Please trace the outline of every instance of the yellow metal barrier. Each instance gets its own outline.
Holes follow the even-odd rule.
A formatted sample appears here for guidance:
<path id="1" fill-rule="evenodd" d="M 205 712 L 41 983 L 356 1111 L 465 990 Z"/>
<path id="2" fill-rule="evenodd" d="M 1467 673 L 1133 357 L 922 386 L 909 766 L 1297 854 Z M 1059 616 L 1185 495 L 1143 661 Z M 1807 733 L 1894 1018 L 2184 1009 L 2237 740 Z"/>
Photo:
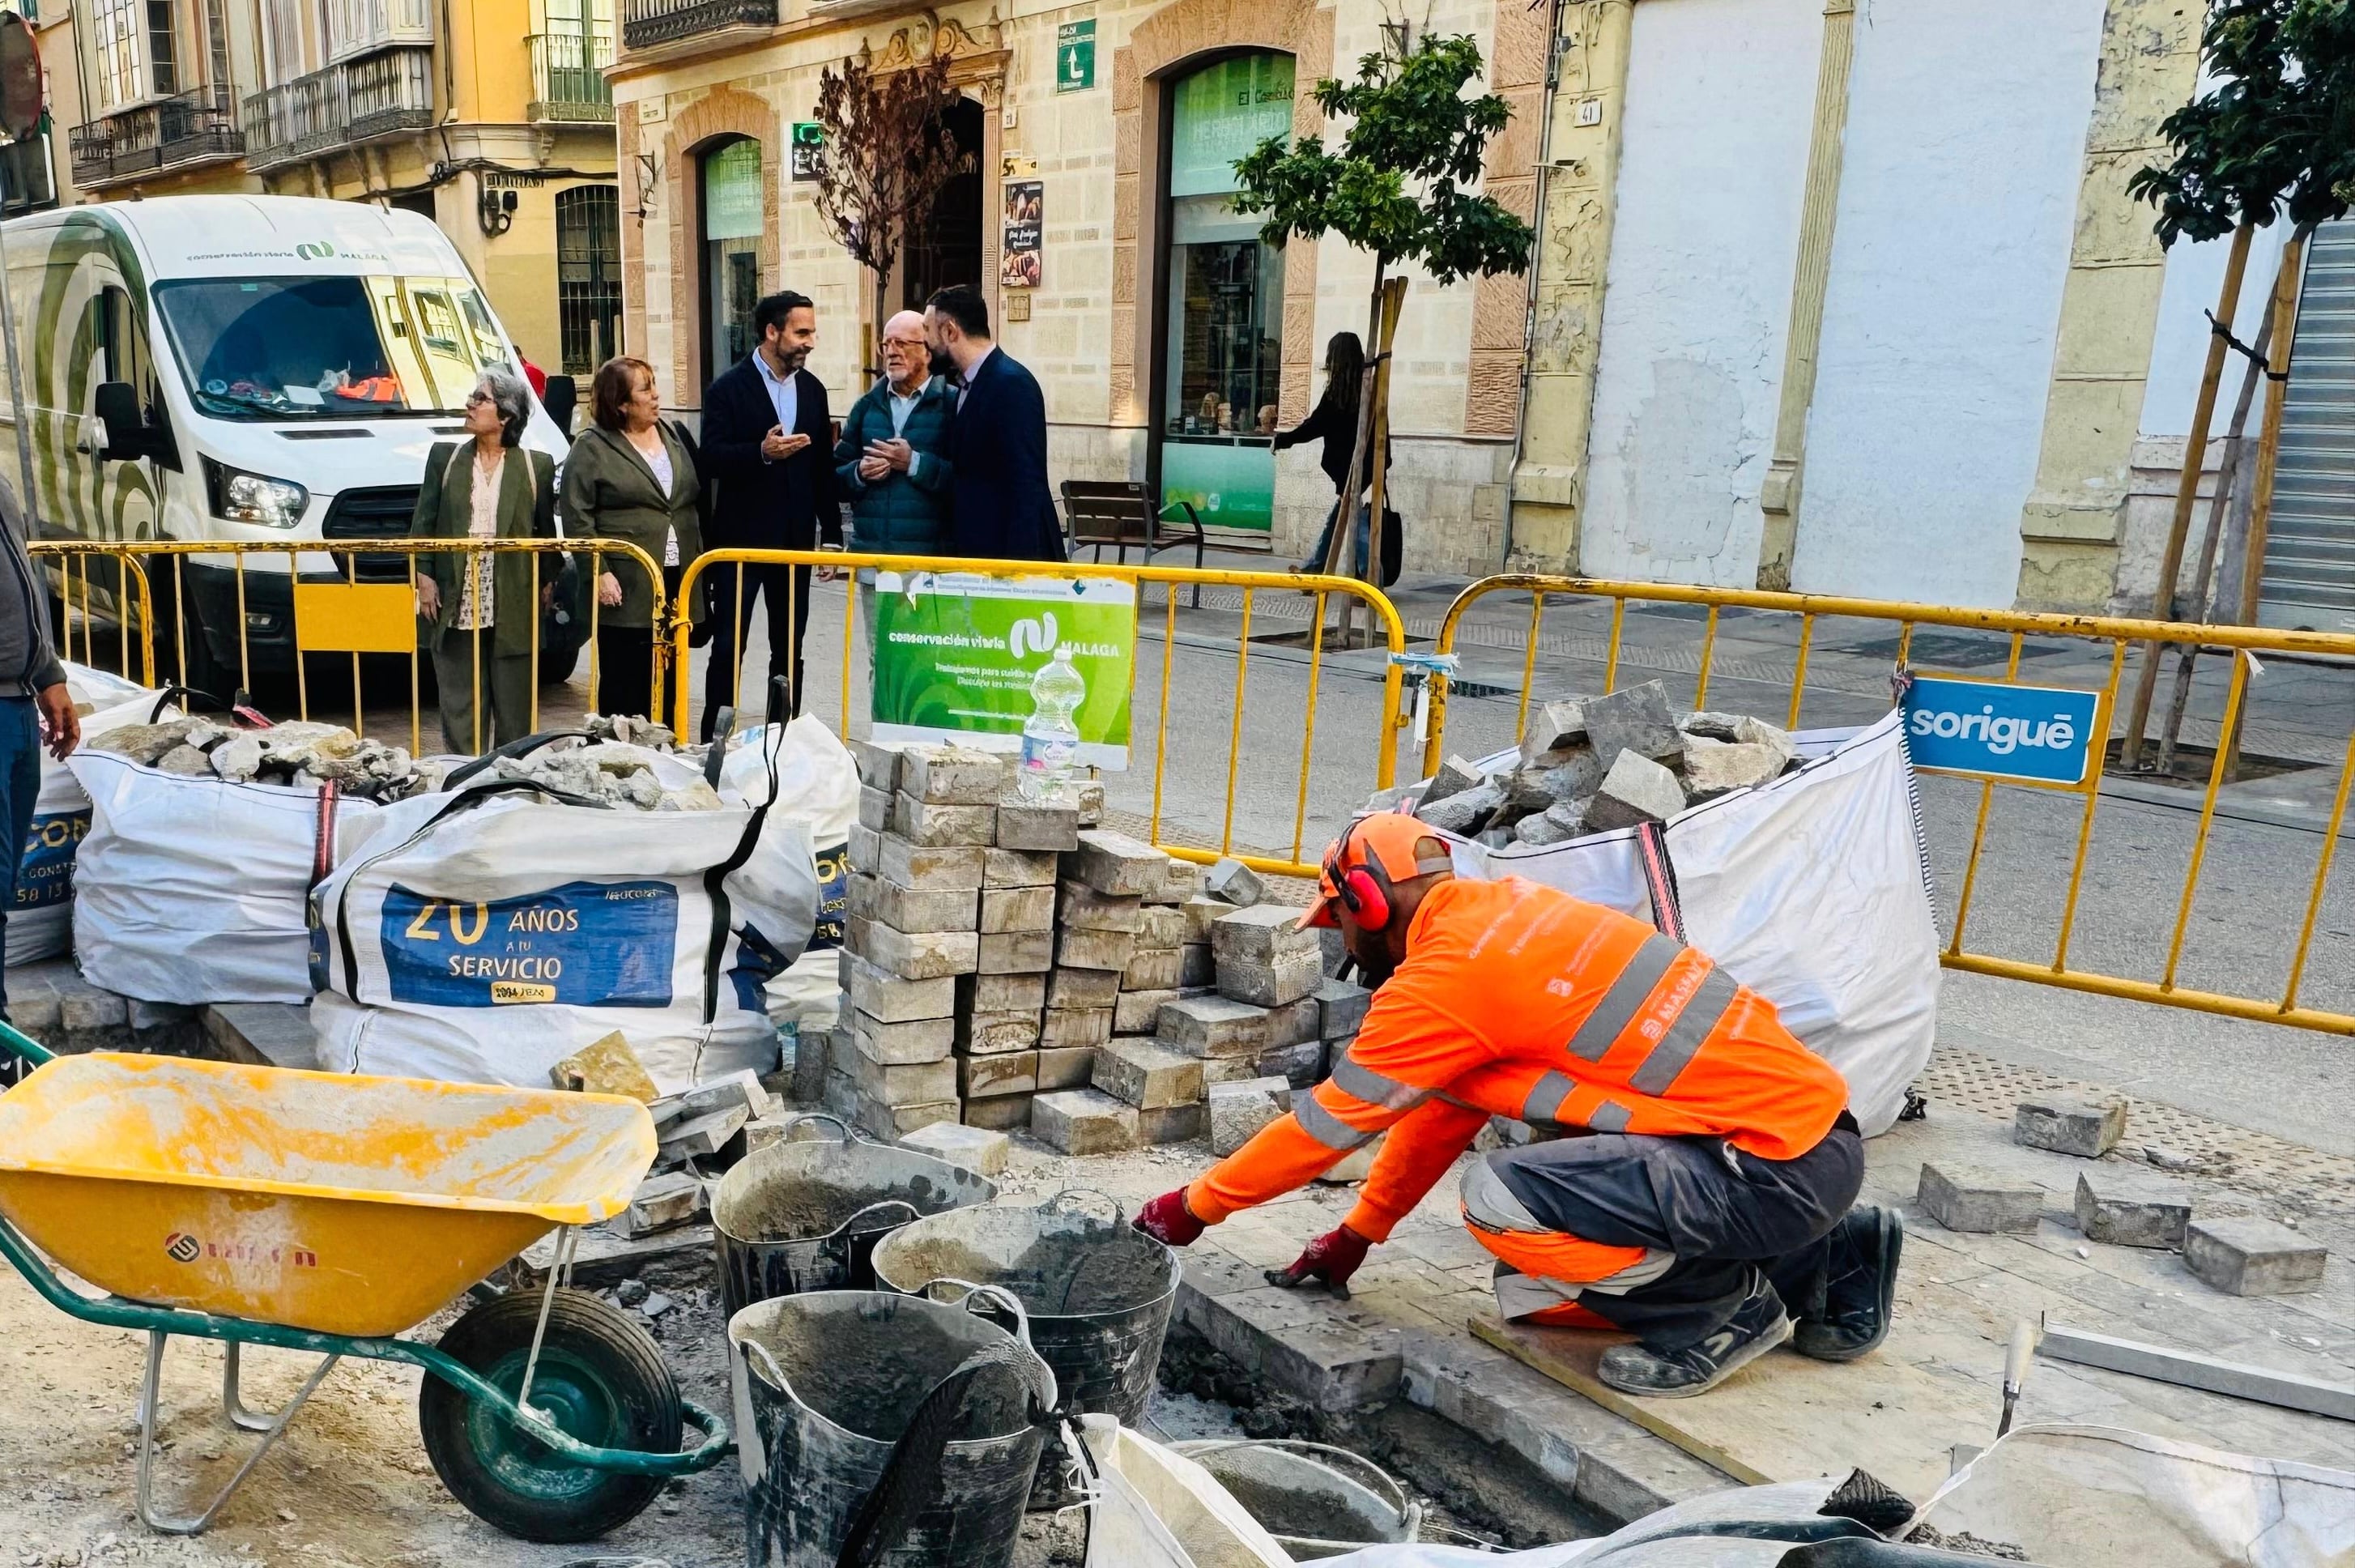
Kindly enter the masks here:
<path id="1" fill-rule="evenodd" d="M 289 635 L 275 649 L 294 678 L 298 718 L 311 718 L 309 655 L 342 654 L 351 658 L 352 729 L 365 734 L 362 655 L 408 656 L 410 751 L 424 751 L 414 575 L 418 557 L 530 556 L 532 603 L 555 591 L 565 564 L 585 565 L 586 648 L 590 658 L 589 711 L 598 710 L 600 580 L 611 565 L 645 573 L 655 596 L 647 656 L 656 691 L 670 651 L 660 633 L 668 605 L 662 570 L 644 550 L 627 541 L 601 539 L 398 538 L 388 539 L 290 540 L 286 545 L 232 546 L 208 542 L 37 540 L 28 547 L 35 562 L 49 569 L 66 613 L 63 655 L 96 667 L 112 662 L 126 677 L 157 685 L 156 637 L 168 638 L 169 667 L 184 682 L 192 667 L 189 634 L 205 617 L 191 618 L 193 571 L 217 574 L 204 585 L 236 624 L 235 685 L 251 691 L 259 670 L 253 622 L 284 612 Z M 542 637 L 532 638 L 530 728 L 538 729 Z M 485 702 L 474 704 L 473 751 L 484 750 Z M 99 651 L 107 623 L 118 645 L 111 661 Z M 473 631 L 477 668 L 483 663 L 485 629 Z M 392 572 L 363 557 L 396 558 Z M 208 646 L 197 650 L 198 669 L 214 656 Z M 168 577 L 168 597 L 151 579 Z M 255 559 L 271 564 L 249 571 Z"/>
<path id="2" fill-rule="evenodd" d="M 1155 842 L 1173 855 L 1204 863 L 1231 853 L 1258 869 L 1290 875 L 1314 875 L 1316 867 L 1303 859 L 1304 844 L 1319 687 L 1326 654 L 1324 622 L 1328 598 L 1342 594 L 1365 603 L 1377 624 L 1380 645 L 1394 655 L 1405 649 L 1404 624 L 1387 597 L 1365 582 L 1341 577 L 1118 564 L 1025 562 L 829 551 L 727 549 L 705 553 L 687 567 L 673 599 L 673 667 L 685 671 L 691 642 L 690 612 L 707 579 L 726 571 L 719 585 L 717 613 L 744 624 L 746 601 L 759 585 L 747 583 L 745 568 L 796 567 L 849 575 L 861 569 L 1000 578 L 1110 579 L 1135 584 L 1137 625 L 1144 628 L 1146 586 L 1163 587 L 1162 663 L 1150 830 Z M 1229 725 L 1223 826 L 1217 850 L 1162 842 L 1162 816 L 1168 761 L 1169 705 L 1179 590 L 1199 584 L 1241 588 L 1241 624 L 1236 633 L 1233 701 Z M 1263 592 L 1314 595 L 1306 691 L 1289 856 L 1235 851 L 1235 806 L 1243 762 L 1242 731 L 1254 597 Z M 1388 787 L 1393 780 L 1401 672 L 1395 661 L 1385 660 L 1381 726 L 1373 760 L 1373 787 Z M 837 732 L 850 734 L 853 681 L 852 654 L 859 595 L 846 592 Z M 691 739 L 690 696 L 682 679 L 675 694 L 675 731 L 682 741 Z M 740 709 L 745 708 L 741 639 L 735 639 L 730 686 Z M 787 577 L 788 618 L 797 624 L 810 611 L 798 602 L 800 578 Z"/>
<path id="3" fill-rule="evenodd" d="M 2002 682 L 2016 683 L 2027 638 L 2059 638 L 2107 645 L 2107 677 L 2099 688 L 2094 763 L 2080 787 L 2010 784 L 2012 788 L 2069 788 L 2084 799 L 2052 958 L 2048 965 L 1966 949 L 1965 933 L 1978 878 L 1997 781 L 1983 778 L 1976 822 L 1942 964 L 1955 970 L 2338 1034 L 2355 1034 L 2355 1015 L 2303 1006 L 2298 997 L 2355 776 L 2355 734 L 2349 738 L 2285 987 L 2277 997 L 2190 988 L 2177 984 L 2196 894 L 2232 748 L 2226 742 L 2243 722 L 2254 656 L 2275 654 L 2355 660 L 2355 635 L 2093 616 L 1958 608 L 1913 603 L 1524 574 L 1486 578 L 1466 587 L 1451 604 L 1440 626 L 1435 652 L 1455 654 L 1467 613 L 1479 600 L 1498 593 L 1528 593 L 1531 598 L 1514 734 L 1526 733 L 1547 599 L 1603 599 L 1612 605 L 1602 688 L 1616 688 L 1630 601 L 1706 607 L 1691 706 L 1706 708 L 1722 610 L 1739 609 L 1795 614 L 1799 620 L 1785 725 L 1799 726 L 1817 624 L 1831 618 L 1884 621 L 1897 625 L 1894 666 L 1905 666 L 1917 627 L 1932 627 L 2004 634 L 2010 640 Z M 2103 761 L 2128 645 L 2141 641 L 2227 650 L 2232 663 L 2220 727 L 2163 967 L 2155 982 L 2073 967 L 2069 960 L 2103 779 Z M 1423 774 L 1434 773 L 1444 758 L 1448 677 L 1434 674 L 1430 682 Z"/>

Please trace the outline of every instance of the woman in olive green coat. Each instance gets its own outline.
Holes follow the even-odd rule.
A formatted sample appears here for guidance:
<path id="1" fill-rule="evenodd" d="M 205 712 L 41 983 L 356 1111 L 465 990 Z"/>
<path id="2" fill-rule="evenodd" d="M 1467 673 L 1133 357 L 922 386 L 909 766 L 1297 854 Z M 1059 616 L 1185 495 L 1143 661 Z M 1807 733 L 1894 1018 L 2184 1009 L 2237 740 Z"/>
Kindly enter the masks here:
<path id="1" fill-rule="evenodd" d="M 534 555 L 519 552 L 420 555 L 414 570 L 421 647 L 432 657 L 445 744 L 452 752 L 475 753 L 529 733 L 532 712 L 533 649 L 540 633 L 539 607 L 532 592 Z M 555 538 L 553 465 L 549 456 L 518 446 L 530 412 L 529 395 L 521 378 L 505 368 L 486 370 L 466 402 L 464 428 L 473 440 L 435 444 L 429 454 L 411 524 L 412 538 Z M 551 584 L 558 562 L 539 556 L 541 584 Z"/>
<path id="2" fill-rule="evenodd" d="M 653 371 L 644 360 L 624 357 L 610 360 L 597 371 L 591 391 L 594 425 L 577 439 L 565 464 L 562 495 L 567 536 L 578 539 L 607 539 L 633 543 L 663 568 L 666 603 L 703 548 L 698 517 L 698 481 L 692 455 L 680 437 L 662 421 Z M 666 722 L 671 717 L 666 691 L 655 690 L 650 666 L 655 642 L 667 631 L 655 613 L 653 585 L 634 559 L 606 557 L 597 581 L 598 710 L 612 715 L 641 715 Z"/>

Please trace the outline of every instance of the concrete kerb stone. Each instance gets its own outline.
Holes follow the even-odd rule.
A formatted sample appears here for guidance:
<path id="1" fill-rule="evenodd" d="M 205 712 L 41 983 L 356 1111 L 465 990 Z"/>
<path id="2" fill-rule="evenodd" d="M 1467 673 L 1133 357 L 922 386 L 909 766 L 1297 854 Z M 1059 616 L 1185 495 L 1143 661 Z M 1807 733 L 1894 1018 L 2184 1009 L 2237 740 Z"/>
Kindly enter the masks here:
<path id="1" fill-rule="evenodd" d="M 2181 1185 L 2098 1164 L 2078 1174 L 2073 1200 L 2073 1213 L 2077 1227 L 2086 1239 L 2108 1244 L 2180 1251 L 2195 1201 L 2190 1189 Z"/>
<path id="2" fill-rule="evenodd" d="M 2034 1232 L 2041 1216 L 2045 1194 L 2035 1183 L 1980 1168 L 1924 1164 L 1921 1170 L 1916 1200 L 1932 1219 L 1951 1231 L 1966 1232 Z"/>
<path id="3" fill-rule="evenodd" d="M 1159 891 L 1166 883 L 1167 857 L 1159 849 L 1123 834 L 1099 828 L 1080 832 L 1078 848 L 1068 857 L 1069 873 L 1074 879 L 1103 893 L 1135 896 Z"/>
<path id="4" fill-rule="evenodd" d="M 1212 1296 L 1197 1286 L 1195 1262 L 1188 1258 L 1178 1291 L 1176 1316 L 1227 1357 L 1290 1394 L 1330 1413 L 1341 1413 L 1385 1402 L 1398 1394 L 1404 1371 L 1400 1331 L 1328 1297 L 1262 1285 Z"/>
<path id="5" fill-rule="evenodd" d="M 900 1147 L 955 1164 L 985 1176 L 994 1176 L 1005 1171 L 1012 1140 L 1003 1132 L 950 1123 L 937 1123 L 905 1135 L 898 1140 Z"/>
<path id="6" fill-rule="evenodd" d="M 2114 1149 L 2125 1133 L 2127 1118 L 2126 1106 L 2122 1101 L 2103 1104 L 2056 1097 L 2041 1096 L 2017 1104 L 2013 1136 L 2018 1144 L 2094 1160 Z"/>
<path id="7" fill-rule="evenodd" d="M 2188 1269 L 2205 1284 L 2226 1294 L 2247 1296 L 2305 1293 L 2321 1288 L 2328 1253 L 2322 1245 L 2297 1232 L 2272 1221 L 2251 1217 L 2205 1217 L 2192 1221 L 2186 1228 L 2183 1258 Z"/>

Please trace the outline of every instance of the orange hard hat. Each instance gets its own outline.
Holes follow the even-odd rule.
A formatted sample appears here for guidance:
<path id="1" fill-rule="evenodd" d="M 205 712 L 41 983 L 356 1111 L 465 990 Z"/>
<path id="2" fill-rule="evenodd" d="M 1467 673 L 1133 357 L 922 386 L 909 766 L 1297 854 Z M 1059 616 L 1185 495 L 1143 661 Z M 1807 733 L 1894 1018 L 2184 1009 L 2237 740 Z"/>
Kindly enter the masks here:
<path id="1" fill-rule="evenodd" d="M 1451 856 L 1420 857 L 1417 848 L 1426 841 L 1445 841 L 1419 819 L 1394 811 L 1367 815 L 1357 819 L 1327 849 L 1320 876 L 1318 900 L 1297 923 L 1300 928 L 1337 926 L 1336 904 L 1345 900 L 1339 880 L 1349 869 L 1378 865 L 1384 880 L 1394 884 L 1453 868 Z"/>

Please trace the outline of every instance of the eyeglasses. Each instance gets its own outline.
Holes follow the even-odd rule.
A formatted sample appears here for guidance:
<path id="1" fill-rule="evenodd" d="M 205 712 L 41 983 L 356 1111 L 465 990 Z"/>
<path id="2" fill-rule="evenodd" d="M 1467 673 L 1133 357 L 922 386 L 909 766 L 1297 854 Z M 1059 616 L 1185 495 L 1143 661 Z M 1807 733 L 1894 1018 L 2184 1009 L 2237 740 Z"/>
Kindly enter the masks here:
<path id="1" fill-rule="evenodd" d="M 487 404 L 495 402 L 495 399 L 486 391 L 478 389 L 468 395 L 465 400 L 468 407 L 479 404 Z"/>
<path id="2" fill-rule="evenodd" d="M 912 352 L 922 352 L 928 351 L 928 346 L 923 339 L 895 338 L 883 339 L 883 346 L 887 348 L 898 348 Z"/>

